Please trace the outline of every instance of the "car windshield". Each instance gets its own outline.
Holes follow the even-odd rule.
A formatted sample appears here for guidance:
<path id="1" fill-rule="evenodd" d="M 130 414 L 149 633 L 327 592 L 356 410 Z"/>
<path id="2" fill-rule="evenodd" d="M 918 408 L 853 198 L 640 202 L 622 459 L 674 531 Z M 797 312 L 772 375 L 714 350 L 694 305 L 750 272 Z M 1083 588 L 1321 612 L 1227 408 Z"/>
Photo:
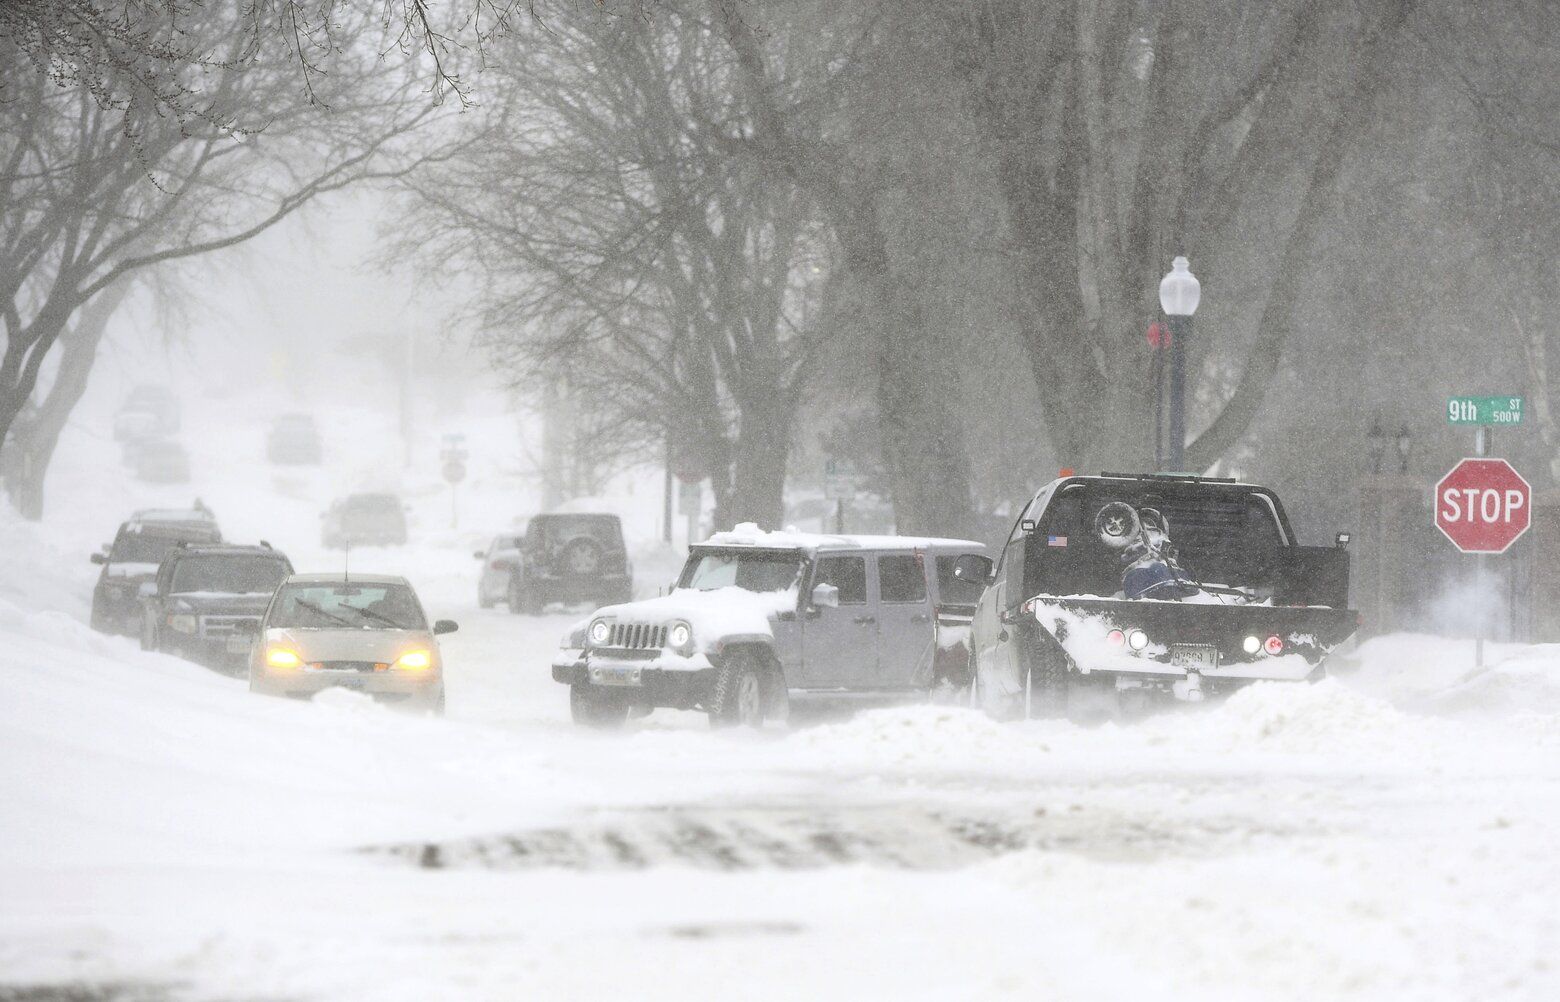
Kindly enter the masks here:
<path id="1" fill-rule="evenodd" d="M 801 555 L 793 552 L 731 551 L 709 551 L 694 555 L 686 566 L 679 584 L 680 588 L 704 591 L 733 587 L 755 592 L 777 592 L 795 587 L 807 565 Z"/>
<path id="2" fill-rule="evenodd" d="M 401 505 L 398 499 L 391 495 L 357 495 L 347 498 L 344 505 L 346 509 L 355 513 L 371 513 L 400 512 Z"/>
<path id="3" fill-rule="evenodd" d="M 283 586 L 272 605 L 267 622 L 268 627 L 314 629 L 426 629 L 426 622 L 411 587 L 403 584 L 300 583 Z"/>
<path id="4" fill-rule="evenodd" d="M 114 542 L 109 558 L 110 562 L 159 563 L 174 547 L 180 540 L 189 540 L 189 536 L 141 532 L 126 532 L 119 535 Z"/>
<path id="5" fill-rule="evenodd" d="M 206 592 L 230 594 L 255 594 L 272 592 L 288 573 L 287 564 L 277 557 L 239 554 L 229 555 L 194 556 L 179 560 L 174 567 L 170 593 L 193 593 Z"/>

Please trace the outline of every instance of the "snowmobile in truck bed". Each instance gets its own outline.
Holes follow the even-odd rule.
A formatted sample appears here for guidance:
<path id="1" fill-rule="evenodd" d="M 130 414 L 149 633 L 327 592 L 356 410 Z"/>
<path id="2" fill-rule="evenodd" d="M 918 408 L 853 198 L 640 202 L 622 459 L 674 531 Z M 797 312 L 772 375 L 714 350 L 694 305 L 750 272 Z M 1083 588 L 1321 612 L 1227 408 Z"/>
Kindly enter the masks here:
<path id="1" fill-rule="evenodd" d="M 1299 546 L 1279 498 L 1268 488 L 1208 477 L 1108 474 L 1064 477 L 1042 488 L 1023 509 L 996 565 L 973 555 L 960 562 L 958 576 L 986 582 L 972 625 L 973 700 L 1000 717 L 1061 714 L 1083 719 L 1114 715 L 1159 699 L 1201 700 L 1259 680 L 1305 681 L 1321 677 L 1326 656 L 1355 632 L 1359 617 L 1348 606 L 1349 558 L 1343 533 L 1332 547 Z"/>

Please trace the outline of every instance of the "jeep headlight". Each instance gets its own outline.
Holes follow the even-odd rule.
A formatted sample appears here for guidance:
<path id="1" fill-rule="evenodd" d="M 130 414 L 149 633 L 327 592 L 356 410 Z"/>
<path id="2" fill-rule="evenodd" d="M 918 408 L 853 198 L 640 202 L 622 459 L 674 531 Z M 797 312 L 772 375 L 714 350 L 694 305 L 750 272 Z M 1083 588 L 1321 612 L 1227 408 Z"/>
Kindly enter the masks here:
<path id="1" fill-rule="evenodd" d="M 170 629 L 180 633 L 193 634 L 197 632 L 198 626 L 197 616 L 187 614 L 174 614 L 167 617 L 167 623 Z"/>
<path id="2" fill-rule="evenodd" d="M 668 645 L 671 649 L 683 654 L 691 653 L 693 638 L 691 626 L 684 622 L 677 622 L 672 625 L 668 631 L 667 637 Z"/>
<path id="3" fill-rule="evenodd" d="M 588 632 L 588 640 L 592 646 L 604 646 L 608 641 L 611 633 L 610 626 L 607 621 L 599 619 L 591 623 Z"/>

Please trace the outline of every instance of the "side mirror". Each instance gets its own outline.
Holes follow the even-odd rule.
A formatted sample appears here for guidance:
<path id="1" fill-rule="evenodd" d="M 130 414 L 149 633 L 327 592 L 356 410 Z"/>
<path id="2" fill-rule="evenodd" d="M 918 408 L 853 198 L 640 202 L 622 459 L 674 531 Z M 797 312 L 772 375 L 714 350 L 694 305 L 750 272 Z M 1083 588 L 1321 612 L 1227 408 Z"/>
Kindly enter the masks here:
<path id="1" fill-rule="evenodd" d="M 486 554 L 483 551 L 479 550 L 472 553 L 474 559 L 481 560 L 485 559 Z"/>
<path id="2" fill-rule="evenodd" d="M 810 598 L 811 604 L 814 608 L 837 608 L 839 604 L 839 590 L 837 586 L 825 583 L 820 583 L 813 588 Z"/>
<path id="3" fill-rule="evenodd" d="M 155 596 L 157 592 L 157 585 L 155 581 L 147 581 L 140 583 L 138 589 L 138 597 L 145 598 Z"/>
<path id="4" fill-rule="evenodd" d="M 89 557 L 91 563 L 95 565 L 103 565 L 107 563 L 107 558 L 105 554 L 98 552 L 93 552 Z"/>
<path id="5" fill-rule="evenodd" d="M 963 554 L 958 557 L 953 572 L 955 579 L 984 586 L 992 581 L 993 562 L 990 558 L 979 554 Z"/>
<path id="6" fill-rule="evenodd" d="M 456 632 L 459 627 L 455 621 L 445 619 L 443 620 L 438 620 L 434 623 L 432 632 L 436 635 L 446 634 Z"/>

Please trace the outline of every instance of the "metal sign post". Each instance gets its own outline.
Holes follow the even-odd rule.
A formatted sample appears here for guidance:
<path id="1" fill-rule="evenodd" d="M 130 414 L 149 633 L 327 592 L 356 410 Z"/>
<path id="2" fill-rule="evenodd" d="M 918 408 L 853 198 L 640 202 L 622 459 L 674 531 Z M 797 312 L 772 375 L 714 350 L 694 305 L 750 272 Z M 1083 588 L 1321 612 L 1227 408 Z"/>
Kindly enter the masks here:
<path id="1" fill-rule="evenodd" d="M 828 460 L 825 467 L 824 490 L 825 500 L 832 500 L 836 502 L 835 522 L 835 532 L 842 535 L 845 530 L 845 515 L 847 503 L 854 498 L 856 488 L 855 483 L 856 479 L 854 470 L 846 463 L 834 460 Z"/>
<path id="2" fill-rule="evenodd" d="M 458 500 L 457 495 L 458 485 L 467 476 L 466 462 L 469 454 L 464 445 L 465 435 L 457 433 L 445 434 L 441 451 L 442 475 L 451 488 L 451 529 L 458 528 Z"/>

